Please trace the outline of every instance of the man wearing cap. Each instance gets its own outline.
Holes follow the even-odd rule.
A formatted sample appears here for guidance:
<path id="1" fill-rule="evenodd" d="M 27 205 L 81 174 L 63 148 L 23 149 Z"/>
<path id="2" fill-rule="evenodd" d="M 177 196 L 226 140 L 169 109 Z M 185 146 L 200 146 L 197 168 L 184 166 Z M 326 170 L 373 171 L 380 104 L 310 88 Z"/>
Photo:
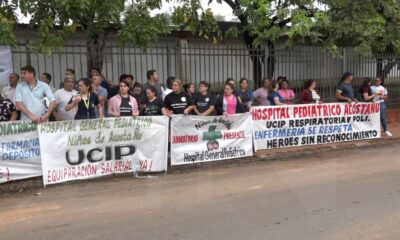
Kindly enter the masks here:
<path id="1" fill-rule="evenodd" d="M 345 72 L 342 77 L 340 82 L 337 87 L 336 92 L 336 97 L 339 102 L 357 103 L 358 102 L 356 98 L 355 99 L 355 94 L 354 89 L 352 85 L 353 79 L 353 74 L 350 72 Z"/>

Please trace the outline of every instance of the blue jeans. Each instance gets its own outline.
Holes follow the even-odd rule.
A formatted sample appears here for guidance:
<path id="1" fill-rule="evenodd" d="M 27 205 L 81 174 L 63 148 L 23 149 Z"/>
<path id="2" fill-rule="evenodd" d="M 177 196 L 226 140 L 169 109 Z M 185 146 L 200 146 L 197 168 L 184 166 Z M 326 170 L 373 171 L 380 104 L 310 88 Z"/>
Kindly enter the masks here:
<path id="1" fill-rule="evenodd" d="M 385 103 L 386 102 L 381 102 L 380 105 L 380 119 L 382 127 L 385 133 L 387 130 L 387 107 Z"/>

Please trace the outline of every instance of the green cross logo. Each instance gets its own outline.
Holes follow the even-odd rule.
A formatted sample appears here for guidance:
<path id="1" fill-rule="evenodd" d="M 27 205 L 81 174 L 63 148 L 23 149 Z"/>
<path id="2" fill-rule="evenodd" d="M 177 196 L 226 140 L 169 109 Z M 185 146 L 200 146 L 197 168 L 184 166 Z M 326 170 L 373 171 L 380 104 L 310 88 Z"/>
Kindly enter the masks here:
<path id="1" fill-rule="evenodd" d="M 209 126 L 208 132 L 203 132 L 203 140 L 206 141 L 214 141 L 218 139 L 220 139 L 222 138 L 222 134 L 221 131 L 215 131 L 216 127 L 217 126 Z"/>
<path id="2" fill-rule="evenodd" d="M 208 141 L 207 144 L 207 148 L 209 151 L 213 150 L 217 150 L 219 147 L 219 143 L 215 140 L 223 138 L 222 137 L 222 135 L 221 131 L 215 131 L 216 127 L 217 126 L 209 126 L 208 132 L 203 132 L 203 141 Z"/>

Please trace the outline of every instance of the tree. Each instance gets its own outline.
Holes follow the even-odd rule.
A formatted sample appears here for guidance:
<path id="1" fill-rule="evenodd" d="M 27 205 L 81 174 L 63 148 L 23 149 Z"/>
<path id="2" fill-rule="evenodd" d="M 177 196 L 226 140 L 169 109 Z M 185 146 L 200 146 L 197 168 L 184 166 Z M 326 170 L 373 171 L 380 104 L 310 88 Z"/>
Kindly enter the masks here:
<path id="1" fill-rule="evenodd" d="M 314 0 L 216 0 L 220 3 L 225 2 L 231 9 L 240 22 L 239 28 L 228 31 L 241 33 L 250 55 L 253 65 L 254 78 L 256 87 L 261 84 L 262 74 L 262 67 L 265 63 L 267 67 L 267 77 L 271 79 L 274 75 L 275 63 L 275 47 L 278 41 L 283 41 L 284 46 L 292 46 L 293 44 L 307 39 L 313 43 L 318 44 L 322 44 L 323 39 L 320 30 L 326 28 L 329 24 L 329 19 L 325 12 L 316 5 Z M 221 33 L 211 10 L 202 8 L 201 4 L 201 0 L 180 0 L 181 6 L 177 7 L 173 15 L 174 23 L 182 25 L 186 29 L 205 37 L 209 38 L 211 36 L 214 41 L 221 40 Z M 268 51 L 266 53 L 264 45 L 268 47 Z"/>
<path id="2" fill-rule="evenodd" d="M 328 7 L 327 13 L 331 21 L 330 27 L 325 30 L 326 38 L 325 42 L 332 44 L 347 44 L 355 47 L 356 52 L 364 56 L 372 56 L 376 58 L 377 62 L 377 68 L 376 75 L 381 77 L 384 80 L 395 66 L 400 63 L 400 59 L 394 55 L 400 54 L 400 6 L 399 1 L 385 0 L 325 0 L 324 2 Z"/>
<path id="3" fill-rule="evenodd" d="M 110 1 L 100 0 L 8 0 L 0 2 L 0 20 L 3 25 L 0 29 L 0 36 L 3 44 L 10 44 L 14 47 L 16 43 L 13 31 L 16 21 L 15 13 L 19 8 L 24 16 L 30 16 L 30 27 L 37 28 L 39 35 L 39 40 L 34 45 L 34 51 L 51 54 L 54 49 L 63 46 L 66 40 L 72 36 L 79 29 L 83 32 L 86 38 L 87 48 L 88 70 L 93 67 L 102 68 L 103 62 L 103 53 L 107 43 L 107 37 L 111 28 L 115 28 L 119 29 L 120 44 L 135 43 L 145 47 L 160 36 L 170 32 L 168 21 L 161 15 L 150 16 L 150 11 L 161 6 L 158 2 L 133 1 L 117 0 Z"/>

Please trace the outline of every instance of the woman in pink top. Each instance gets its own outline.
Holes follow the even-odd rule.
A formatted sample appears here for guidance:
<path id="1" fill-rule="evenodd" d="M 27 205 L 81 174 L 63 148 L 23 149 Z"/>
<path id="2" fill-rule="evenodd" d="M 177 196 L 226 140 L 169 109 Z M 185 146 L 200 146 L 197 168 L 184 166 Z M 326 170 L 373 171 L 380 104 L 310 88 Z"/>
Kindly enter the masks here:
<path id="1" fill-rule="evenodd" d="M 111 98 L 109 104 L 108 108 L 108 112 L 111 117 L 131 116 L 135 117 L 139 115 L 139 112 L 137 103 L 134 97 L 130 96 L 129 94 L 129 90 L 130 86 L 128 80 L 124 79 L 120 81 L 120 87 L 119 94 Z"/>
<path id="2" fill-rule="evenodd" d="M 279 95 L 283 98 L 284 102 L 284 103 L 289 104 L 294 104 L 294 100 L 296 96 L 295 95 L 294 91 L 291 89 L 290 88 L 288 80 L 284 79 L 281 83 L 280 90 L 278 90 Z"/>
<path id="3" fill-rule="evenodd" d="M 224 85 L 224 94 L 221 94 L 217 99 L 215 104 L 215 108 L 219 116 L 220 115 L 235 115 L 233 114 L 243 113 L 244 111 L 242 103 L 238 97 L 237 97 L 233 94 L 234 90 L 234 86 L 232 84 L 228 83 Z"/>

